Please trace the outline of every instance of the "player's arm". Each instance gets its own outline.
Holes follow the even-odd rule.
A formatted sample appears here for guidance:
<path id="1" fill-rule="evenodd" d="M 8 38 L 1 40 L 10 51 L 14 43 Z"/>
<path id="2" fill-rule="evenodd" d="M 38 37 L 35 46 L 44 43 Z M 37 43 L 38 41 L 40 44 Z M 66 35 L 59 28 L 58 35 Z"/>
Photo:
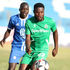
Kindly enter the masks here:
<path id="1" fill-rule="evenodd" d="M 55 56 L 56 56 L 56 55 L 58 51 L 58 35 L 57 28 L 53 33 L 54 44 L 54 48 L 52 52 L 52 55 Z"/>
<path id="2" fill-rule="evenodd" d="M 3 39 L 0 41 L 0 44 L 3 48 L 3 44 L 4 44 L 6 39 L 10 34 L 11 30 L 7 29 L 7 30 L 4 35 Z"/>
<path id="3" fill-rule="evenodd" d="M 30 35 L 26 35 L 26 51 L 30 56 L 31 51 L 30 44 L 31 46 L 31 41 L 30 37 L 31 39 Z"/>

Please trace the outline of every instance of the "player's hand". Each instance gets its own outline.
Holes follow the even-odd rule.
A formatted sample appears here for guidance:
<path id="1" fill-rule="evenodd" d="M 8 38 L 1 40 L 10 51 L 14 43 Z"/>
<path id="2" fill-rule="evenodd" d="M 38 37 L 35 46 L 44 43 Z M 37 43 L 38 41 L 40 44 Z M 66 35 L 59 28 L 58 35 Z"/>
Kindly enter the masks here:
<path id="1" fill-rule="evenodd" d="M 52 56 L 55 57 L 58 51 L 58 49 L 54 48 L 52 51 Z"/>
<path id="2" fill-rule="evenodd" d="M 26 51 L 30 56 L 31 50 L 32 52 L 31 48 L 26 48 Z"/>
<path id="3" fill-rule="evenodd" d="M 0 42 L 1 47 L 3 47 L 3 44 L 6 42 L 2 40 Z"/>

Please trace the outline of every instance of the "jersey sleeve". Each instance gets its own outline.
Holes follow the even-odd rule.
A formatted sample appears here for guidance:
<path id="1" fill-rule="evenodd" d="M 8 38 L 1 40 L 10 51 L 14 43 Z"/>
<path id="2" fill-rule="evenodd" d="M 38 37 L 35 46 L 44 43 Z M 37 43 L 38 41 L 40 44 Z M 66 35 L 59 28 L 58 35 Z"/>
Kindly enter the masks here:
<path id="1" fill-rule="evenodd" d="M 52 18 L 51 23 L 51 30 L 53 33 L 56 29 L 56 24 L 54 20 Z"/>
<path id="2" fill-rule="evenodd" d="M 25 28 L 25 34 L 28 35 L 30 34 L 30 30 L 28 25 L 29 23 L 30 22 L 26 21 Z"/>
<path id="3" fill-rule="evenodd" d="M 10 30 L 14 28 L 14 22 L 12 18 L 10 18 L 8 26 L 8 30 L 9 28 Z"/>

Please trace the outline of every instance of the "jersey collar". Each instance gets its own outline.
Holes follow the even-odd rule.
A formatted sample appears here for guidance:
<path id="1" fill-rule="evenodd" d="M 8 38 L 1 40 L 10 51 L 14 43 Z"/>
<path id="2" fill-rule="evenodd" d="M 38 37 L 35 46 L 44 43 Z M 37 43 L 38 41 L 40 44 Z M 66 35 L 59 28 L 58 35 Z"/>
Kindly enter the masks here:
<path id="1" fill-rule="evenodd" d="M 23 19 L 21 17 L 20 19 L 20 14 L 18 14 L 19 19 L 22 20 L 26 20 L 28 18 L 28 14 L 27 17 Z"/>

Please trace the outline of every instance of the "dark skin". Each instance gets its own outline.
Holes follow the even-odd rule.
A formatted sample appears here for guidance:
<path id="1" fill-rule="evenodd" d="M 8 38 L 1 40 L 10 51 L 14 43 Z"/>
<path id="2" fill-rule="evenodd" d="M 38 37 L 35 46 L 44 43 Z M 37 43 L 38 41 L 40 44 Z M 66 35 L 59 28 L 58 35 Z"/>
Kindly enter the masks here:
<path id="1" fill-rule="evenodd" d="M 20 10 L 20 16 L 23 20 L 24 19 L 26 18 L 28 13 L 29 13 L 29 6 L 28 5 L 24 5 L 24 7 L 20 7 L 19 12 Z"/>
<path id="2" fill-rule="evenodd" d="M 34 10 L 34 16 L 36 17 L 37 21 L 43 21 L 44 19 L 44 8 L 42 7 L 38 7 L 38 8 Z"/>
<path id="3" fill-rule="evenodd" d="M 10 34 L 11 30 L 7 29 L 7 30 L 4 35 L 4 37 L 0 42 L 1 47 L 3 47 L 3 43 L 4 44 L 6 39 Z"/>
<path id="4" fill-rule="evenodd" d="M 52 56 L 55 57 L 58 51 L 58 33 L 56 29 L 54 33 L 53 31 L 53 35 L 54 43 L 54 49 L 52 51 Z"/>
<path id="5" fill-rule="evenodd" d="M 21 5 L 19 10 L 20 12 L 20 18 L 25 19 L 27 16 L 29 12 L 29 6 L 26 4 L 24 4 L 23 8 Z M 7 31 L 5 33 L 3 38 L 0 42 L 1 47 L 3 47 L 4 44 L 7 37 L 9 37 L 11 30 L 7 29 Z M 9 63 L 9 66 L 8 70 L 15 70 L 17 63 Z"/>
<path id="6" fill-rule="evenodd" d="M 34 15 L 38 22 L 41 21 L 45 20 L 44 19 L 44 8 L 43 7 L 39 7 L 34 10 Z M 52 56 L 55 57 L 58 51 L 58 34 L 57 30 L 54 32 L 53 33 L 54 45 L 54 49 L 52 51 Z M 29 55 L 30 55 L 31 51 L 30 47 L 31 41 L 31 35 L 26 35 L 26 50 Z M 25 70 L 27 66 L 27 64 L 21 64 L 20 69 L 18 70 Z M 35 61 L 32 66 L 32 70 L 35 70 L 35 66 L 34 66 L 36 61 Z"/>

